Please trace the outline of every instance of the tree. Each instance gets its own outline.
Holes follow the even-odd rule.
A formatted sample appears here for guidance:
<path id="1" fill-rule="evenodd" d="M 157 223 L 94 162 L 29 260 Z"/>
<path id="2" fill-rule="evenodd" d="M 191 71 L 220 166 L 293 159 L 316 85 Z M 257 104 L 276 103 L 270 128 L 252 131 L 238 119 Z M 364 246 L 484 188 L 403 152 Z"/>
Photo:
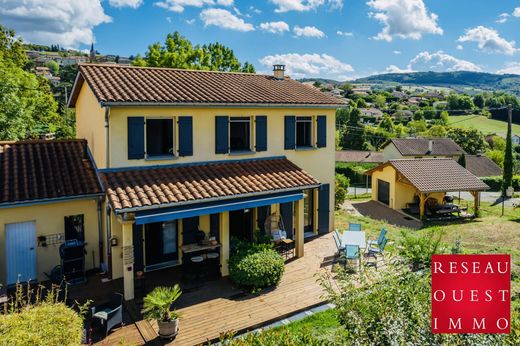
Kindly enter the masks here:
<path id="1" fill-rule="evenodd" d="M 197 45 L 193 46 L 189 40 L 178 32 L 167 35 L 164 46 L 157 42 L 149 46 L 144 58 L 138 54 L 132 64 L 139 66 L 168 67 L 184 69 L 194 69 L 218 71 L 244 72 L 253 73 L 255 72 L 253 65 L 247 62 L 241 64 L 234 54 L 233 50 L 217 42 L 203 45 Z"/>
<path id="2" fill-rule="evenodd" d="M 433 125 L 428 129 L 427 133 L 428 137 L 433 137 L 442 138 L 446 137 L 447 133 L 445 126 L 441 125 Z"/>
<path id="3" fill-rule="evenodd" d="M 57 62 L 53 60 L 49 60 L 51 61 L 46 62 L 45 66 L 49 69 L 52 75 L 55 76 L 58 74 L 59 70 L 59 66 Z"/>
<path id="4" fill-rule="evenodd" d="M 446 126 L 449 124 L 449 113 L 446 111 L 442 111 L 439 116 L 439 123 Z"/>
<path id="5" fill-rule="evenodd" d="M 422 111 L 425 119 L 435 119 L 437 114 L 433 107 L 429 106 L 424 108 L 423 109 Z"/>
<path id="6" fill-rule="evenodd" d="M 64 122 L 57 112 L 57 105 L 50 90 L 47 80 L 23 69 L 27 63 L 21 40 L 16 37 L 14 31 L 6 29 L 0 26 L 0 140 L 17 140 L 37 137 L 40 133 L 53 132 Z"/>
<path id="7" fill-rule="evenodd" d="M 377 94 L 374 98 L 374 102 L 378 107 L 379 109 L 384 108 L 385 104 L 386 104 L 386 100 L 385 96 L 381 94 Z"/>
<path id="8" fill-rule="evenodd" d="M 459 158 L 457 162 L 463 167 L 466 167 L 466 158 L 465 153 L 462 153 L 462 154 Z"/>
<path id="9" fill-rule="evenodd" d="M 510 113 L 507 130 L 506 141 L 506 145 L 504 159 L 503 179 L 502 194 L 504 196 L 506 195 L 506 191 L 511 185 L 512 187 L 513 169 L 514 164 L 513 159 L 512 136 L 512 122 Z M 510 108 L 509 111 L 511 113 L 512 111 Z"/>
<path id="10" fill-rule="evenodd" d="M 466 152 L 473 155 L 480 151 L 483 152 L 487 146 L 482 132 L 475 129 L 453 128 L 449 128 L 448 133 L 448 137 L 452 139 Z"/>
<path id="11" fill-rule="evenodd" d="M 390 133 L 393 133 L 395 129 L 395 126 L 392 119 L 389 115 L 385 114 L 382 119 L 378 126 L 380 128 Z"/>
<path id="12" fill-rule="evenodd" d="M 473 102 L 475 106 L 482 109 L 485 105 L 485 99 L 483 95 L 482 94 L 478 94 L 473 97 Z"/>
<path id="13" fill-rule="evenodd" d="M 359 98 L 357 102 L 357 107 L 361 108 L 365 108 L 367 107 L 367 103 L 366 102 L 363 98 Z"/>
<path id="14" fill-rule="evenodd" d="M 350 109 L 348 108 L 338 108 L 336 111 L 336 123 L 339 125 L 345 125 L 349 122 L 350 116 Z"/>

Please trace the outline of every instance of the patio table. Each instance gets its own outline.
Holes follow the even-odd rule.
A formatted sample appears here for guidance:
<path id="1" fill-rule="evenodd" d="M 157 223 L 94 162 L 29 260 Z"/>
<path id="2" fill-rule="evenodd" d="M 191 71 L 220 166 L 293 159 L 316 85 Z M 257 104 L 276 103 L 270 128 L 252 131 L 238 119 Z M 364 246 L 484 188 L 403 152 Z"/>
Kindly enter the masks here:
<path id="1" fill-rule="evenodd" d="M 361 231 L 344 231 L 342 237 L 341 242 L 341 246 L 344 247 L 347 245 L 357 245 L 362 249 L 366 248 L 366 236 L 365 232 Z"/>

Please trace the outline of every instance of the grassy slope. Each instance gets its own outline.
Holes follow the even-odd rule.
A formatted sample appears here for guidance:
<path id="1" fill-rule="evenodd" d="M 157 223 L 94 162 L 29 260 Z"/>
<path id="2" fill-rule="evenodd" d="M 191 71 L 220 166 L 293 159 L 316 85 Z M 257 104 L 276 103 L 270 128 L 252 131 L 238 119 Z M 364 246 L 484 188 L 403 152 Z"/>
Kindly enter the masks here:
<path id="1" fill-rule="evenodd" d="M 290 333 L 299 333 L 303 332 L 312 334 L 319 339 L 326 341 L 334 340 L 334 335 L 342 328 L 336 317 L 334 309 L 331 309 L 316 313 L 308 317 L 306 317 L 301 320 L 293 322 L 283 327 L 277 327 L 276 329 L 286 328 Z"/>
<path id="2" fill-rule="evenodd" d="M 507 130 L 507 123 L 499 120 L 489 119 L 483 116 L 467 115 L 463 116 L 450 116 L 449 118 L 450 124 L 455 123 L 452 125 L 456 127 L 469 128 L 473 128 L 477 129 L 481 131 L 485 134 L 495 133 L 501 135 L 505 137 Z M 517 134 L 520 135 L 520 125 L 513 124 L 513 134 Z"/>

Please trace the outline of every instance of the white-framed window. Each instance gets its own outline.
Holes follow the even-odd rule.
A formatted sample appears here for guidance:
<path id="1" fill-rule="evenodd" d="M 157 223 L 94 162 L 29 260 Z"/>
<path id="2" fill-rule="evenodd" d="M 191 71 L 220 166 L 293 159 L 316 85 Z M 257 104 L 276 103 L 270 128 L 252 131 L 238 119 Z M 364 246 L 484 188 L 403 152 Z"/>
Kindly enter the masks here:
<path id="1" fill-rule="evenodd" d="M 174 117 L 146 117 L 145 126 L 145 132 L 146 144 L 145 149 L 147 158 L 175 157 L 175 121 Z"/>
<path id="2" fill-rule="evenodd" d="M 296 130 L 295 128 L 296 134 L 295 138 L 296 140 L 296 148 L 313 148 L 313 116 L 297 116 L 296 119 Z"/>
<path id="3" fill-rule="evenodd" d="M 229 152 L 240 152 L 251 151 L 252 145 L 252 117 L 248 116 L 233 116 L 229 118 Z"/>

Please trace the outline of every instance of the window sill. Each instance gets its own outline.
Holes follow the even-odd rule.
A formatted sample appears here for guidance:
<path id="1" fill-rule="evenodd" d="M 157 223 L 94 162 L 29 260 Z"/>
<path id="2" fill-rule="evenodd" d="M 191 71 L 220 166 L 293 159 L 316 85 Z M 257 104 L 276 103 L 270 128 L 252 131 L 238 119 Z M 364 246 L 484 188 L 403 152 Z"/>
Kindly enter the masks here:
<path id="1" fill-rule="evenodd" d="M 147 157 L 146 156 L 145 161 L 159 161 L 174 160 L 178 159 L 178 156 L 170 155 L 166 155 L 162 156 L 157 156 Z"/>
<path id="2" fill-rule="evenodd" d="M 250 155 L 257 153 L 254 151 L 249 150 L 245 150 L 243 151 L 237 151 L 229 152 L 229 155 L 232 156 Z"/>
<path id="3" fill-rule="evenodd" d="M 313 151 L 319 149 L 316 147 L 297 147 L 296 146 L 295 151 Z"/>

